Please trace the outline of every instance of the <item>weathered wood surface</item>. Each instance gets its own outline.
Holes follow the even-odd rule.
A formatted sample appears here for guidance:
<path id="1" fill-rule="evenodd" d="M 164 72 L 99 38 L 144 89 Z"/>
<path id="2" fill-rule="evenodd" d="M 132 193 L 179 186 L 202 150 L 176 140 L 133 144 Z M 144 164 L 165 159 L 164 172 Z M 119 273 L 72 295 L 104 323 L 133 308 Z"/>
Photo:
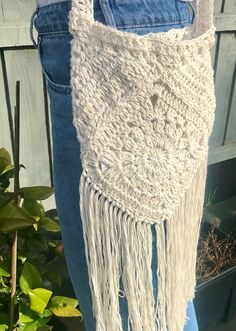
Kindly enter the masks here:
<path id="1" fill-rule="evenodd" d="M 2 78 L 3 76 L 3 68 L 1 64 L 0 67 L 0 147 L 3 147 L 7 148 L 12 154 L 12 149 L 10 135 L 10 129 L 8 124 L 9 122 L 8 113 L 6 103 L 6 98 L 5 93 L 4 82 Z"/>
<path id="2" fill-rule="evenodd" d="M 21 133 L 20 137 L 21 145 L 20 156 L 21 162 L 26 166 L 26 171 L 22 170 L 22 174 L 21 177 L 22 181 L 28 185 L 33 182 L 38 185 L 46 185 L 50 183 L 50 179 L 49 164 L 47 152 L 47 140 L 45 122 L 45 118 L 43 101 L 42 78 L 41 68 L 38 62 L 38 57 L 34 50 L 16 51 L 18 50 L 11 50 L 6 52 L 6 63 L 11 102 L 12 107 L 15 105 L 15 84 L 16 80 L 20 80 L 21 92 Z"/>
<path id="3" fill-rule="evenodd" d="M 236 157 L 236 107 L 235 87 L 236 71 L 236 21 L 234 21 L 234 25 L 229 30 L 229 25 L 225 24 L 225 28 L 221 27 L 220 32 L 217 33 L 217 40 L 214 51 L 214 55 L 215 83 L 215 88 L 217 103 L 216 115 L 213 132 L 210 139 L 209 163 L 213 163 Z M 217 0 L 215 3 L 215 17 L 223 16 L 228 17 L 236 16 L 236 0 L 224 0 L 226 1 Z"/>
<path id="4" fill-rule="evenodd" d="M 2 79 L 2 66 L 0 70 L 1 77 L 0 82 L 0 104 L 1 108 L 0 113 L 0 146 L 3 146 L 12 151 L 11 146 L 9 118 L 7 103 L 6 104 L 7 84 L 9 88 L 10 108 L 10 113 L 14 119 L 15 91 L 15 82 L 20 79 L 21 93 L 21 108 L 20 155 L 20 162 L 23 163 L 27 170 L 21 168 L 20 177 L 21 186 L 44 185 L 52 186 L 51 185 L 50 161 L 48 148 L 49 138 L 46 131 L 47 127 L 45 119 L 44 96 L 43 89 L 42 74 L 37 52 L 33 49 L 15 50 L 8 50 L 4 52 L 4 56 L 6 65 L 7 81 Z M 44 204 L 48 209 L 56 206 L 53 197 Z"/>
<path id="5" fill-rule="evenodd" d="M 32 43 L 29 36 L 29 26 L 30 18 L 36 6 L 34 0 L 0 0 L 0 47 L 18 46 L 27 45 L 31 45 Z"/>

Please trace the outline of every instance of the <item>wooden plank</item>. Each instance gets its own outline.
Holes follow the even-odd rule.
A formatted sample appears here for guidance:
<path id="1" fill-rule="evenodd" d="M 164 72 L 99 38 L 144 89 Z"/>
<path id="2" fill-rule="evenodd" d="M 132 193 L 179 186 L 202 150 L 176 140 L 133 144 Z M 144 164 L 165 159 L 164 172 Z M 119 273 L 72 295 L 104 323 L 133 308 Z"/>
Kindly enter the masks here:
<path id="1" fill-rule="evenodd" d="M 220 38 L 220 34 L 219 32 L 216 36 L 216 41 L 211 51 L 211 55 L 212 65 L 214 68 L 215 70 L 217 60 L 219 47 Z M 215 0 L 214 3 L 214 16 L 220 14 L 222 9 L 222 0 Z"/>
<path id="2" fill-rule="evenodd" d="M 28 45 L 32 45 L 29 34 L 30 19 L 33 12 L 36 6 L 34 0 L 0 0 L 0 47 L 6 47 Z"/>
<path id="3" fill-rule="evenodd" d="M 54 194 L 47 199 L 42 201 L 44 207 L 46 211 L 52 209 L 56 209 L 55 195 Z"/>
<path id="4" fill-rule="evenodd" d="M 50 103 L 50 99 L 48 93 L 47 86 L 47 82 L 44 74 L 43 77 L 43 88 L 44 102 L 45 118 L 45 122 L 47 135 L 48 149 L 49 156 L 50 172 L 51 184 L 53 187 L 53 148 L 52 143 L 53 145 L 52 133 L 52 129 L 51 131 L 52 125 L 51 120 Z"/>
<path id="5" fill-rule="evenodd" d="M 214 17 L 214 23 L 216 27 L 216 30 L 217 32 L 222 31 L 235 31 L 236 29 L 236 15 L 224 14 L 219 14 Z"/>
<path id="6" fill-rule="evenodd" d="M 28 19 L 35 8 L 36 7 L 35 0 L 16 0 L 12 1 L 6 0 L 1 0 L 0 3 L 0 18 L 1 22 L 6 23 L 16 23 L 14 22 L 22 23 L 28 21 Z"/>
<path id="7" fill-rule="evenodd" d="M 231 102 L 229 112 L 229 119 L 226 134 L 225 140 L 225 144 L 229 144 L 235 142 L 236 142 L 236 59 L 235 61 L 235 69 L 233 77 L 232 86 Z M 236 44 L 236 40 L 235 38 L 235 42 Z"/>
<path id="8" fill-rule="evenodd" d="M 219 12 L 214 14 L 217 16 L 215 17 L 217 28 L 220 31 L 236 31 L 236 0 L 224 0 L 221 12 L 224 14 L 218 15 Z"/>
<path id="9" fill-rule="evenodd" d="M 227 113 L 229 105 L 230 94 L 231 92 L 232 76 L 234 71 L 235 61 L 236 47 L 235 38 L 233 34 L 226 33 L 222 33 L 221 36 L 219 46 L 219 52 L 217 60 L 217 68 L 216 75 L 215 88 L 217 103 L 215 120 L 213 132 L 210 138 L 209 143 L 210 146 L 221 146 L 224 142 L 225 132 L 225 128 L 228 114 Z"/>
<path id="10" fill-rule="evenodd" d="M 224 12 L 225 14 L 229 14 L 236 13 L 236 0 L 225 0 L 224 8 Z"/>
<path id="11" fill-rule="evenodd" d="M 232 56 L 232 64 L 234 61 L 234 70 L 232 70 L 232 77 L 230 89 L 229 94 L 229 105 L 227 111 L 226 109 L 227 115 L 227 119 L 225 131 L 225 137 L 224 144 L 226 145 L 232 143 L 236 141 L 236 89 L 235 85 L 236 75 L 236 35 L 235 33 L 231 35 L 232 37 L 232 43 L 231 48 L 233 48 L 234 53 Z M 224 13 L 228 14 L 232 14 L 232 13 L 236 15 L 236 0 L 225 0 L 224 7 Z M 236 24 L 235 26 L 235 32 L 236 30 Z"/>
<path id="12" fill-rule="evenodd" d="M 5 25 L 7 24 L 1 25 L 0 23 L 0 47 L 2 48 L 20 46 L 31 46 L 32 44 L 29 33 L 29 26 L 28 24 L 22 25 L 17 24 L 13 25 Z"/>
<path id="13" fill-rule="evenodd" d="M 233 144 L 228 144 L 224 146 L 222 146 L 215 148 L 210 148 L 209 150 L 208 161 L 208 165 L 209 165 L 232 159 L 236 157 L 236 143 L 231 143 Z"/>
<path id="14" fill-rule="evenodd" d="M 20 162 L 24 164 L 27 170 L 22 169 L 20 180 L 22 185 L 50 185 L 50 178 L 47 141 L 43 100 L 42 81 L 41 68 L 39 63 L 37 51 L 33 50 L 22 50 L 14 51 L 6 51 L 6 62 L 9 81 L 9 85 L 12 105 L 15 105 L 15 84 L 16 80 L 20 80 L 21 84 L 21 109 L 20 156 Z"/>
<path id="15" fill-rule="evenodd" d="M 223 0 L 214 0 L 214 14 L 216 14 L 221 13 L 222 3 Z"/>
<path id="16" fill-rule="evenodd" d="M 8 117 L 8 113 L 7 108 L 5 96 L 5 88 L 3 78 L 2 66 L 0 64 L 0 148 L 3 147 L 7 149 L 11 154 L 12 156 L 12 150 L 10 133 Z"/>

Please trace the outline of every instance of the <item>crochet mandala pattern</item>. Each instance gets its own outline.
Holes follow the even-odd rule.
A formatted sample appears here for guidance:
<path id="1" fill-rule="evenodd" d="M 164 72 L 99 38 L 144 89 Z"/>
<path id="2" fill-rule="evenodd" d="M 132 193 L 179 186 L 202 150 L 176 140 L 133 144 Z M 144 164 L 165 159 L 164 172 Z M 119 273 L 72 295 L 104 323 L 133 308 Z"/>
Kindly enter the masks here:
<path id="1" fill-rule="evenodd" d="M 187 318 L 186 313 L 187 302 L 194 298 L 197 246 L 202 214 L 207 167 L 208 141 L 214 124 L 215 104 L 213 73 L 211 63 L 210 50 L 214 42 L 213 1 L 197 1 L 197 14 L 193 26 L 140 36 L 118 30 L 93 20 L 93 1 L 73 0 L 70 15 L 70 29 L 73 34 L 71 64 L 71 78 L 73 105 L 73 121 L 81 148 L 81 158 L 83 169 L 80 181 L 80 205 L 94 313 L 97 331 L 123 331 L 119 303 L 120 282 L 122 282 L 128 306 L 128 325 L 134 331 L 182 331 Z M 157 287 L 158 293 L 154 295 L 152 262 L 153 258 L 152 229 L 156 232 Z"/>

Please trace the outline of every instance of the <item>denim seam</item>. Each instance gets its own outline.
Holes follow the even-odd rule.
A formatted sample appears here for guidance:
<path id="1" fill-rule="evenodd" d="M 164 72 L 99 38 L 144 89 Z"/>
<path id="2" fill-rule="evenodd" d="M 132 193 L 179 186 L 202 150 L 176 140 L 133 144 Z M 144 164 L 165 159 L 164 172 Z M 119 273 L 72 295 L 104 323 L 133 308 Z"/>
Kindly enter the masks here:
<path id="1" fill-rule="evenodd" d="M 46 76 L 45 76 L 47 83 L 50 87 L 52 89 L 56 92 L 66 94 L 71 94 L 71 86 L 69 85 L 62 85 L 56 84 L 50 80 L 48 80 Z"/>
<path id="2" fill-rule="evenodd" d="M 176 25 L 181 24 L 190 23 L 191 20 L 189 18 L 188 20 L 174 21 L 176 22 L 166 23 L 160 23 L 156 22 L 145 24 L 141 24 L 127 25 L 123 26 L 121 25 L 116 27 L 118 28 L 127 29 L 139 27 L 143 27 L 145 28 L 159 26 L 164 26 L 162 27 Z"/>
<path id="3" fill-rule="evenodd" d="M 52 80 L 47 73 L 44 68 L 43 63 L 43 58 L 41 52 L 41 43 L 42 39 L 40 38 L 39 37 L 38 48 L 38 52 L 39 58 L 41 63 L 42 71 L 45 77 L 47 82 L 55 91 L 60 92 L 64 91 L 64 94 L 68 94 L 71 93 L 71 86 L 69 85 L 62 84 L 58 84 L 52 81 Z"/>
<path id="4" fill-rule="evenodd" d="M 102 11 L 105 18 L 106 24 L 111 26 L 116 27 L 116 24 L 114 18 L 109 2 L 109 0 L 99 0 L 99 3 Z"/>
<path id="5" fill-rule="evenodd" d="M 64 34 L 65 36 L 68 35 L 68 32 L 70 35 L 70 31 L 69 30 L 55 31 L 52 30 L 51 32 L 39 32 L 39 35 L 42 36 L 53 35 L 51 34 L 55 35 L 55 38 L 61 38 L 57 35 Z"/>
<path id="6" fill-rule="evenodd" d="M 134 28 L 138 27 L 143 28 L 165 26 L 172 26 L 180 24 L 190 23 L 191 22 L 191 18 L 187 20 L 177 21 L 169 23 L 161 23 L 155 22 L 146 24 L 142 24 L 128 25 L 123 26 L 121 25 L 115 27 L 117 28 L 121 28 L 125 30 L 126 29 Z M 39 32 L 39 34 L 40 36 L 55 35 L 55 37 L 59 38 L 58 35 L 63 34 L 67 35 L 67 34 L 71 32 L 69 30 L 55 31 L 52 30 L 51 32 Z"/>

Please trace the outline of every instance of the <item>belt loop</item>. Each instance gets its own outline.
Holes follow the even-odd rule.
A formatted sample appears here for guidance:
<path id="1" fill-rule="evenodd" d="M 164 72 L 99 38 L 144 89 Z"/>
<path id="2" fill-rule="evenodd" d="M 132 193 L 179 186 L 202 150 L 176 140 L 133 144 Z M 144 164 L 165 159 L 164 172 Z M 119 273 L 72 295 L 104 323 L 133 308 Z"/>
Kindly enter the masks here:
<path id="1" fill-rule="evenodd" d="M 31 14 L 30 25 L 30 37 L 33 44 L 35 48 L 38 48 L 38 45 L 34 38 L 33 31 L 34 25 L 34 21 L 38 11 L 39 6 L 37 4 L 37 6 L 32 15 Z"/>

